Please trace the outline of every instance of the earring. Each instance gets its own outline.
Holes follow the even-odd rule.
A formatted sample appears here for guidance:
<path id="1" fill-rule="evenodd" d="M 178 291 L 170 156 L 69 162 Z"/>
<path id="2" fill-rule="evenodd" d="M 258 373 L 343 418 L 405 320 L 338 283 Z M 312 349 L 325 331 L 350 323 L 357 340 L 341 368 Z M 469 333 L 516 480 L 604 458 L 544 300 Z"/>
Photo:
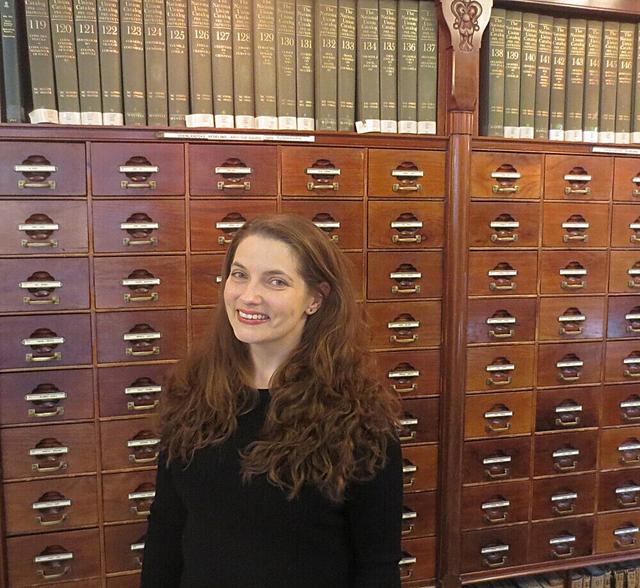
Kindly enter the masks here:
<path id="1" fill-rule="evenodd" d="M 306 310 L 306 313 L 309 315 L 311 315 L 315 313 L 317 309 L 313 308 L 310 308 Z"/>

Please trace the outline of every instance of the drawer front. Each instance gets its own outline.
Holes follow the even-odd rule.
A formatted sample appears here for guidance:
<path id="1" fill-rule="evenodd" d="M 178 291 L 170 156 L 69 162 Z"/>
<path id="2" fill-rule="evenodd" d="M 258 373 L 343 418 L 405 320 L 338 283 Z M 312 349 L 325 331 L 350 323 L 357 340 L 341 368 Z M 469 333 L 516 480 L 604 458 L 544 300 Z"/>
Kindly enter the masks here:
<path id="1" fill-rule="evenodd" d="M 402 581 L 410 581 L 425 580 L 435 578 L 436 566 L 436 547 L 437 543 L 435 537 L 423 537 L 425 538 L 405 539 L 401 542 L 402 556 L 400 562 L 400 577 Z"/>
<path id="2" fill-rule="evenodd" d="M 148 515 L 155 496 L 156 470 L 144 470 L 143 471 L 133 472 L 104 474 L 102 477 L 103 503 L 104 518 L 106 522 L 117 522 L 145 520 Z"/>
<path id="3" fill-rule="evenodd" d="M 201 305 L 214 304 L 218 303 L 222 290 L 222 269 L 225 255 L 219 254 L 211 255 L 191 255 L 191 301 L 192 305 Z"/>
<path id="4" fill-rule="evenodd" d="M 608 157 L 572 155 L 546 155 L 545 160 L 545 199 L 568 200 L 596 200 L 609 201 L 612 195 L 613 159 Z"/>
<path id="5" fill-rule="evenodd" d="M 471 202 L 469 206 L 469 247 L 510 247 L 537 247 L 539 243 L 540 211 L 540 204 L 536 202 Z"/>
<path id="6" fill-rule="evenodd" d="M 96 471 L 95 436 L 93 423 L 84 424 L 65 424 L 36 427 L 22 427 L 0 431 L 3 469 L 3 476 L 6 480 L 32 477 L 41 478 L 52 476 L 92 473 Z"/>
<path id="7" fill-rule="evenodd" d="M 155 428 L 155 421 L 150 418 L 101 422 L 100 426 L 101 430 L 101 442 L 102 468 L 107 471 L 155 466 L 158 458 L 160 439 Z"/>
<path id="8" fill-rule="evenodd" d="M 540 291 L 543 294 L 559 294 L 566 295 L 606 293 L 607 284 L 607 252 L 565 251 L 541 251 L 541 260 Z"/>
<path id="9" fill-rule="evenodd" d="M 551 433 L 544 435 L 536 435 L 534 442 L 534 476 L 544 476 L 591 471 L 596 469 L 596 460 L 598 440 L 596 431 L 578 431 L 574 432 Z"/>
<path id="10" fill-rule="evenodd" d="M 609 291 L 612 293 L 624 293 L 635 294 L 640 292 L 640 251 L 612 251 L 611 254 L 609 284 Z"/>
<path id="11" fill-rule="evenodd" d="M 444 203 L 419 201 L 411 202 L 399 202 L 369 201 L 368 206 L 368 246 L 373 249 L 382 248 L 404 249 L 429 248 L 442 248 L 444 243 Z"/>
<path id="12" fill-rule="evenodd" d="M 126 575 L 107 577 L 107 588 L 139 588 L 140 584 L 140 573 L 132 573 Z"/>
<path id="13" fill-rule="evenodd" d="M 345 256 L 347 260 L 347 267 L 352 280 L 352 284 L 354 288 L 354 292 L 357 300 L 364 300 L 364 253 L 353 251 L 345 252 Z"/>
<path id="14" fill-rule="evenodd" d="M 165 375 L 174 365 L 139 365 L 124 367 L 107 368 L 103 367 L 98 370 L 98 385 L 100 404 L 100 416 L 104 417 L 145 414 L 156 409 L 163 387 Z"/>
<path id="15" fill-rule="evenodd" d="M 75 315 L 47 315 L 4 317 L 0 324 L 0 368 L 44 368 L 91 363 L 91 341 L 90 318 L 89 314 L 79 314 Z"/>
<path id="16" fill-rule="evenodd" d="M 31 258 L 2 260 L 4 279 L 0 286 L 0 312 L 49 312 L 53 310 L 74 310 L 89 308 L 89 264 L 86 258 L 53 259 L 49 258 Z"/>
<path id="17" fill-rule="evenodd" d="M 79 143 L 31 142 L 7 142 L 0 143 L 0 161 L 4 162 L 0 179 L 0 195 L 17 196 L 86 196 L 86 166 L 84 145 Z"/>
<path id="18" fill-rule="evenodd" d="M 640 424 L 640 391 L 637 384 L 620 384 L 616 385 L 608 385 L 603 389 L 602 398 L 602 417 L 601 426 L 605 427 L 612 426 L 629 425 Z"/>
<path id="19" fill-rule="evenodd" d="M 469 484 L 481 482 L 497 482 L 530 477 L 531 455 L 531 437 L 508 438 L 465 442 L 463 451 L 464 483 Z"/>
<path id="20" fill-rule="evenodd" d="M 181 256 L 166 256 L 150 257 L 123 257 L 95 258 L 94 263 L 94 272 L 96 303 L 96 308 L 127 308 L 177 306 L 185 305 L 186 277 L 185 258 Z"/>
<path id="21" fill-rule="evenodd" d="M 194 342 L 198 341 L 211 335 L 215 318 L 216 308 L 200 308 L 198 309 L 191 309 L 191 315 L 192 319 L 191 326 L 190 340 Z"/>
<path id="22" fill-rule="evenodd" d="M 503 295 L 523 295 L 536 293 L 537 275 L 537 253 L 532 251 L 485 252 L 471 251 L 469 255 L 468 291 L 470 296 Z"/>
<path id="23" fill-rule="evenodd" d="M 184 311 L 176 310 L 164 311 L 140 311 L 133 313 L 101 313 L 97 315 L 97 333 L 98 363 L 106 363 L 128 361 L 140 361 L 164 359 L 177 359 L 183 355 L 186 349 L 186 317 Z"/>
<path id="24" fill-rule="evenodd" d="M 551 344 L 539 346 L 537 382 L 538 387 L 571 386 L 595 383 L 601 382 L 602 345 L 599 343 L 575 343 L 570 345 L 564 344 Z"/>
<path id="25" fill-rule="evenodd" d="M 144 547 L 147 525 L 145 521 L 137 524 L 118 525 L 105 527 L 105 549 L 106 569 L 107 573 L 119 572 L 133 570 L 137 570 L 142 567 Z"/>
<path id="26" fill-rule="evenodd" d="M 43 423 L 84 419 L 92 419 L 94 415 L 93 404 L 93 381 L 91 369 L 79 369 L 81 370 L 45 371 L 0 374 L 0 425 Z"/>
<path id="27" fill-rule="evenodd" d="M 606 342 L 605 379 L 606 382 L 615 382 L 626 383 L 637 382 L 640 378 L 640 341 L 636 340 L 631 340 L 627 341 L 616 341 Z"/>
<path id="28" fill-rule="evenodd" d="M 608 319 L 607 338 L 635 338 L 640 337 L 640 301 L 637 296 L 619 296 L 608 298 Z"/>
<path id="29" fill-rule="evenodd" d="M 118 252 L 123 253 L 185 251 L 185 210 L 183 201 L 165 200 L 115 200 L 113 201 L 94 201 L 92 205 L 94 222 L 93 227 L 94 250 L 98 253 Z"/>
<path id="30" fill-rule="evenodd" d="M 442 252 L 407 252 L 402 253 L 390 252 L 368 252 L 368 271 L 367 292 L 368 298 L 376 300 L 389 299 L 419 298 L 440 297 L 442 293 Z"/>
<path id="31" fill-rule="evenodd" d="M 571 299 L 564 297 L 540 299 L 540 313 L 538 337 L 540 341 L 566 341 L 578 339 L 601 339 L 604 335 L 604 317 L 605 297 L 582 297 Z"/>
<path id="32" fill-rule="evenodd" d="M 637 206 L 632 204 L 627 205 L 621 204 L 613 205 L 612 220 L 612 225 L 616 230 L 612 232 L 611 239 L 611 246 L 617 248 L 636 248 L 640 247 L 640 212 Z M 640 190 L 638 198 L 640 201 Z"/>
<path id="33" fill-rule="evenodd" d="M 221 252 L 225 251 L 239 228 L 246 222 L 259 215 L 276 212 L 276 200 L 249 200 L 243 201 L 235 200 L 233 201 L 194 201 L 190 202 L 191 226 L 191 247 L 193 251 L 204 251 Z"/>
<path id="34" fill-rule="evenodd" d="M 547 561 L 556 561 L 590 555 L 593 551 L 593 517 L 582 517 L 578 518 L 556 521 L 538 522 L 531 525 L 530 553 L 529 560 L 532 563 Z"/>
<path id="35" fill-rule="evenodd" d="M 578 248 L 593 247 L 607 247 L 609 243 L 609 204 L 545 203 L 544 207 L 543 232 L 543 246 L 548 247 Z"/>
<path id="36" fill-rule="evenodd" d="M 402 397 L 431 396 L 439 395 L 441 390 L 440 375 L 440 350 L 426 350 L 424 351 L 383 352 L 373 354 L 377 372 L 380 382 L 391 391 L 398 394 Z"/>
<path id="37" fill-rule="evenodd" d="M 42 480 L 9 484 L 4 485 L 4 491 L 6 514 L 6 530 L 9 535 L 18 534 L 50 532 L 82 526 L 97 525 L 98 521 L 97 492 L 97 482 L 95 476 L 64 479 Z"/>
<path id="38" fill-rule="evenodd" d="M 640 470 L 636 469 L 637 470 L 601 472 L 599 476 L 598 503 L 598 508 L 599 512 L 623 510 L 630 510 L 635 511 L 640 504 Z"/>
<path id="39" fill-rule="evenodd" d="M 530 487 L 528 481 L 515 481 L 488 485 L 465 487 L 462 492 L 462 521 L 461 526 L 463 530 L 492 527 L 506 524 L 528 521 Z"/>
<path id="40" fill-rule="evenodd" d="M 367 303 L 366 308 L 371 334 L 371 347 L 377 350 L 418 348 L 428 346 L 439 346 L 441 339 L 441 303 L 434 301 L 408 301 L 406 302 L 378 303 Z"/>
<path id="41" fill-rule="evenodd" d="M 613 197 L 615 201 L 637 202 L 640 201 L 640 163 L 637 158 L 615 158 L 614 165 L 614 176 Z"/>
<path id="42" fill-rule="evenodd" d="M 437 495 L 436 492 L 419 492 L 415 493 L 404 494 L 403 501 L 402 534 L 403 538 L 411 538 L 431 535 L 435 535 L 436 525 Z"/>
<path id="43" fill-rule="evenodd" d="M 370 149 L 368 155 L 368 196 L 373 197 L 399 197 L 403 198 L 420 197 L 444 197 L 445 189 L 444 182 L 445 154 L 441 152 L 433 152 L 414 150 L 406 150 Z"/>
<path id="44" fill-rule="evenodd" d="M 421 492 L 427 490 L 435 490 L 437 485 L 438 455 L 438 445 L 410 445 L 402 447 L 403 465 L 403 488 L 405 493 Z"/>
<path id="45" fill-rule="evenodd" d="M 467 378 L 466 387 L 468 392 L 497 392 L 520 388 L 530 388 L 533 384 L 534 345 L 521 345 L 519 346 L 492 346 L 469 348 L 467 352 Z"/>
<path id="46" fill-rule="evenodd" d="M 537 199 L 541 197 L 542 191 L 542 156 L 534 154 L 510 153 L 486 153 L 476 152 L 472 154 L 471 167 L 471 196 L 477 198 Z"/>
<path id="47" fill-rule="evenodd" d="M 183 146 L 178 144 L 120 143 L 95 143 L 91 145 L 91 158 L 93 163 L 92 190 L 94 196 L 130 196 L 134 198 L 141 196 L 166 196 L 183 195 L 185 191 L 184 164 L 184 153 Z"/>
<path id="48" fill-rule="evenodd" d="M 597 534 L 595 544 L 595 553 L 623 553 L 638 549 L 638 545 L 640 542 L 640 513 L 624 512 L 626 513 L 614 513 L 597 516 Z"/>
<path id="49" fill-rule="evenodd" d="M 83 585 L 87 585 L 84 579 L 100 575 L 100 544 L 99 533 L 97 529 L 66 531 L 62 533 L 46 534 L 12 538 L 7 541 L 7 551 L 9 586 L 21 586 L 47 585 L 59 578 L 70 581 L 83 579 Z"/>
<path id="50" fill-rule="evenodd" d="M 86 202 L 71 201 L 67 202 L 51 201 L 15 201 L 3 203 L 3 214 L 0 218 L 0 248 L 6 255 L 41 255 L 45 253 L 84 253 L 88 252 L 87 209 Z"/>
<path id="51" fill-rule="evenodd" d="M 493 438 L 498 436 L 523 434 L 531 432 L 531 417 L 533 397 L 531 392 L 503 392 L 495 394 L 469 395 L 465 398 L 465 439 L 480 438 Z"/>
<path id="52" fill-rule="evenodd" d="M 535 338 L 536 314 L 536 300 L 531 298 L 526 299 L 508 298 L 496 299 L 472 299 L 468 301 L 468 321 L 467 331 L 468 343 L 505 343 L 529 341 L 533 342 Z"/>
<path id="53" fill-rule="evenodd" d="M 571 388 L 539 390 L 537 394 L 536 413 L 536 431 L 568 430 L 579 428 L 598 427 L 598 418 L 601 402 L 601 387 L 585 387 L 583 388 Z"/>
<path id="54" fill-rule="evenodd" d="M 398 437 L 401 443 L 415 443 L 438 442 L 439 406 L 438 398 L 429 398 L 427 399 L 402 399 L 402 406 L 403 412 L 400 417 L 400 425 L 398 431 Z"/>
<path id="55" fill-rule="evenodd" d="M 462 535 L 462 545 L 461 572 L 477 572 L 497 570 L 526 563 L 528 551 L 528 526 L 523 524 L 506 527 L 467 532 Z"/>
<path id="56" fill-rule="evenodd" d="M 600 467 L 602 470 L 625 469 L 640 467 L 640 426 L 635 426 L 616 429 L 603 429 L 600 433 Z"/>
<path id="57" fill-rule="evenodd" d="M 533 493 L 532 516 L 533 520 L 570 517 L 575 515 L 590 514 L 595 511 L 596 476 L 593 472 L 574 476 L 565 476 L 554 479 L 541 479 L 533 481 Z"/>
<path id="58" fill-rule="evenodd" d="M 277 192 L 277 148 L 273 146 L 209 145 L 189 145 L 190 196 L 210 196 L 229 197 L 252 196 L 275 196 Z"/>
<path id="59" fill-rule="evenodd" d="M 346 196 L 347 197 L 364 196 L 364 150 L 348 148 L 302 147 L 282 147 L 281 151 L 282 189 L 283 196 L 300 196 L 325 198 Z"/>
<path id="60" fill-rule="evenodd" d="M 302 201 L 285 201 L 282 205 L 282 212 L 301 215 L 309 219 L 334 242 L 343 249 L 362 249 L 364 240 L 363 227 L 363 205 L 359 202 L 346 202 L 326 200 L 317 200 L 312 202 Z"/>

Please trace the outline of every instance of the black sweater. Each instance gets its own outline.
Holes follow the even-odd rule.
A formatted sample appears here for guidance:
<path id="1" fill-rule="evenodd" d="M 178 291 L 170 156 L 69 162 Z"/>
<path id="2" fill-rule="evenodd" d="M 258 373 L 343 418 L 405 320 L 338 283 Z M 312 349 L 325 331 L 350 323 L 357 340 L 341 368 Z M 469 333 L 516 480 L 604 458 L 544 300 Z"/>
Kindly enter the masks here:
<path id="1" fill-rule="evenodd" d="M 400 587 L 399 570 L 402 499 L 401 451 L 397 442 L 389 443 L 387 466 L 370 482 L 354 484 L 349 487 L 343 504 L 332 503 L 312 487 L 305 487 L 294 500 L 287 500 L 284 492 L 269 483 L 264 476 L 254 477 L 247 485 L 241 481 L 239 451 L 258 437 L 263 424 L 270 393 L 261 390 L 259 404 L 250 412 L 239 417 L 237 430 L 229 441 L 219 446 L 198 450 L 188 468 L 173 462 L 168 468 L 162 455 L 158 468 L 155 500 L 152 506 L 145 548 L 141 588 L 396 588 Z"/>

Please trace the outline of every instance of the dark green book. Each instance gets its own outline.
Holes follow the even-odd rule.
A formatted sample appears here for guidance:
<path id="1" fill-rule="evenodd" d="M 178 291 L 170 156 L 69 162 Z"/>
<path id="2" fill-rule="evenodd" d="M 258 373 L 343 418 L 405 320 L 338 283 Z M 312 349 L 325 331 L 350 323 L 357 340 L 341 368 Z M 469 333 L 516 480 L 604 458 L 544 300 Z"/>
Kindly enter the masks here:
<path id="1" fill-rule="evenodd" d="M 296 81 L 297 103 L 297 130 L 310 131 L 314 130 L 315 124 L 314 64 L 314 40 L 313 27 L 314 7 L 313 0 L 296 0 L 296 66 L 297 72 Z"/>
<path id="2" fill-rule="evenodd" d="M 397 103 L 398 84 L 397 67 L 398 54 L 397 48 L 398 10 L 398 0 L 379 0 L 379 24 L 380 78 L 380 131 L 384 133 L 397 133 L 398 126 L 397 121 L 398 114 Z"/>
<path id="3" fill-rule="evenodd" d="M 598 143 L 615 143 L 615 135 L 616 103 L 618 66 L 619 40 L 619 22 L 606 21 L 603 27 L 603 44 L 601 66 L 600 105 L 600 113 L 598 129 Z"/>
<path id="4" fill-rule="evenodd" d="M 635 57 L 634 80 L 633 79 L 634 90 L 633 95 L 634 97 L 632 110 L 633 114 L 632 123 L 632 136 L 631 138 L 633 143 L 640 143 L 640 22 L 636 26 L 636 52 Z M 640 574 L 637 581 L 640 586 Z"/>
<path id="5" fill-rule="evenodd" d="M 603 22 L 596 20 L 589 20 L 587 24 L 587 39 L 585 63 L 585 79 L 583 125 L 583 140 L 586 142 L 598 142 L 599 103 L 601 68 L 602 42 Z"/>
<path id="6" fill-rule="evenodd" d="M 519 138 L 520 134 L 520 80 L 522 64 L 522 55 L 521 51 L 522 39 L 522 12 L 507 9 L 505 20 L 505 87 L 504 110 L 504 137 L 509 138 Z"/>
<path id="7" fill-rule="evenodd" d="M 586 43 L 586 35 L 587 23 L 585 19 L 570 18 L 569 21 L 567 47 L 566 95 L 565 102 L 565 141 L 582 141 L 583 113 Z"/>
<path id="8" fill-rule="evenodd" d="M 538 29 L 538 14 L 527 12 L 523 14 L 522 25 L 521 68 L 520 93 L 519 138 L 534 139 L 535 103 L 537 63 Z"/>
<path id="9" fill-rule="evenodd" d="M 437 134 L 437 89 L 438 67 L 438 21 L 435 3 L 431 0 L 420 0 L 419 4 L 418 25 L 418 78 L 417 103 L 418 134 Z"/>
<path id="10" fill-rule="evenodd" d="M 145 0 L 144 15 L 145 70 L 146 80 L 147 124 L 151 126 L 168 126 L 168 120 L 166 50 L 165 0 Z"/>
<path id="11" fill-rule="evenodd" d="M 25 13 L 31 82 L 31 89 L 33 109 L 29 114 L 30 122 L 35 123 L 58 123 L 58 112 L 57 108 L 52 48 L 50 18 L 48 0 L 25 0 Z"/>
<path id="12" fill-rule="evenodd" d="M 233 0 L 232 20 L 233 40 L 234 99 L 235 127 L 240 128 L 255 128 L 254 90 L 253 59 L 252 0 Z"/>
<path id="13" fill-rule="evenodd" d="M 214 122 L 216 127 L 227 128 L 234 128 L 233 84 L 233 58 L 232 35 L 232 0 L 211 0 L 211 43 L 212 65 L 213 95 Z"/>
<path id="14" fill-rule="evenodd" d="M 73 10 L 73 0 L 51 0 L 49 4 L 52 36 L 52 44 L 59 120 L 60 124 L 81 124 L 76 51 L 74 31 Z"/>
<path id="15" fill-rule="evenodd" d="M 314 17 L 315 37 L 316 42 L 314 72 L 315 82 L 315 130 L 337 131 L 337 67 L 338 53 L 337 49 L 338 37 L 338 5 L 337 0 L 316 0 Z"/>
<path id="16" fill-rule="evenodd" d="M 98 29 L 96 0 L 74 0 L 75 39 L 76 43 L 81 115 L 82 125 L 102 125 L 102 106 L 100 76 L 100 67 L 98 47 Z"/>
<path id="17" fill-rule="evenodd" d="M 616 104 L 615 143 L 629 144 L 631 139 L 631 112 L 633 85 L 633 75 L 635 48 L 636 24 L 627 22 L 621 22 L 619 32 L 618 72 Z"/>
<path id="18" fill-rule="evenodd" d="M 143 0 L 125 0 L 120 2 L 121 49 L 122 63 L 123 96 L 125 117 L 125 124 L 131 126 L 146 126 L 146 98 L 144 52 L 143 21 Z"/>
<path id="19" fill-rule="evenodd" d="M 380 86 L 379 69 L 380 61 L 379 38 L 379 11 L 378 0 L 359 0 L 357 4 L 357 82 L 356 129 L 358 133 L 373 132 L 380 132 Z"/>
<path id="20" fill-rule="evenodd" d="M 419 4 L 418 0 L 398 0 L 398 30 L 397 34 L 398 62 L 398 132 L 416 134 L 417 130 L 418 52 L 418 20 Z"/>
<path id="21" fill-rule="evenodd" d="M 5 103 L 6 122 L 20 123 L 27 121 L 25 112 L 26 102 L 28 96 L 30 104 L 30 90 L 27 86 L 28 80 L 28 70 L 26 66 L 26 28 L 23 21 L 24 13 L 20 10 L 16 10 L 16 0 L 3 0 L 0 4 L 0 16 L 2 48 L 2 68 Z"/>
<path id="22" fill-rule="evenodd" d="M 170 126 L 182 127 L 186 126 L 186 116 L 189 112 L 189 63 L 188 40 L 188 11 L 187 0 L 166 0 L 167 62 L 168 112 Z"/>
<path id="23" fill-rule="evenodd" d="M 297 129 L 296 104 L 296 96 L 295 25 L 295 0 L 276 0 L 276 29 L 277 101 L 278 129 L 293 130 Z"/>
<path id="24" fill-rule="evenodd" d="M 190 87 L 190 114 L 186 116 L 186 123 L 188 127 L 214 127 L 212 88 L 211 42 L 210 5 L 209 0 L 189 0 L 188 9 L 189 37 L 189 65 Z"/>
<path id="25" fill-rule="evenodd" d="M 356 82 L 356 0 L 338 0 L 338 97 L 337 110 L 339 131 L 355 131 L 355 104 Z"/>
<path id="26" fill-rule="evenodd" d="M 551 78 L 552 45 L 553 35 L 553 17 L 546 15 L 540 15 L 538 23 L 538 40 L 537 63 L 535 98 L 534 129 L 534 138 L 538 139 L 547 140 L 549 133 L 549 106 L 550 100 Z"/>
<path id="27" fill-rule="evenodd" d="M 253 20 L 254 58 L 253 62 L 254 72 L 254 100 L 256 129 L 277 129 L 277 95 L 276 38 L 275 11 L 275 0 L 253 0 Z"/>
<path id="28" fill-rule="evenodd" d="M 97 8 L 98 12 L 98 34 L 100 57 L 100 68 L 102 99 L 102 116 L 104 125 L 124 125 L 124 116 L 122 90 L 122 79 L 119 6 L 118 0 L 98 0 Z"/>
<path id="29" fill-rule="evenodd" d="M 550 106 L 550 117 L 549 140 L 564 141 L 564 135 L 566 80 L 567 48 L 568 20 L 564 18 L 554 17 L 553 32 L 552 62 L 551 79 Z"/>
<path id="30" fill-rule="evenodd" d="M 480 84 L 480 113 L 479 126 L 480 134 L 486 136 L 504 136 L 504 94 L 505 72 L 505 22 L 506 10 L 501 8 L 493 8 L 481 47 Z"/>

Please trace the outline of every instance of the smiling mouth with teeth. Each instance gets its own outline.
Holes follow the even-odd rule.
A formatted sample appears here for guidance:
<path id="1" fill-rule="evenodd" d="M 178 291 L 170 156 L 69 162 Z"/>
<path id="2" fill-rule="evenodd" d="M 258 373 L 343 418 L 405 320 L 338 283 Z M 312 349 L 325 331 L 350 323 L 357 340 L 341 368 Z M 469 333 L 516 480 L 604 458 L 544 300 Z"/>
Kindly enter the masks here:
<path id="1" fill-rule="evenodd" d="M 238 314 L 240 318 L 247 320 L 267 320 L 270 318 L 266 315 L 254 313 L 247 313 L 240 310 L 237 310 Z"/>

